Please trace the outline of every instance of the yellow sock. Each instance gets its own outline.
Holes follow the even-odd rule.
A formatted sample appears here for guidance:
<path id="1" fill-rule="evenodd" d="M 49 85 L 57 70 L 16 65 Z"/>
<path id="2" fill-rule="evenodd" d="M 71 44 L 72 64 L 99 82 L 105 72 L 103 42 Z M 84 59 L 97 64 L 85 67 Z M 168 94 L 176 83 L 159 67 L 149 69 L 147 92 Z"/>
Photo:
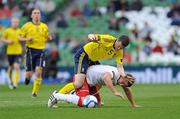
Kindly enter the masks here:
<path id="1" fill-rule="evenodd" d="M 59 90 L 59 93 L 65 94 L 69 93 L 73 90 L 75 89 L 73 83 L 69 83 L 67 84 L 62 88 Z"/>
<path id="2" fill-rule="evenodd" d="M 37 96 L 37 93 L 40 87 L 42 80 L 42 78 L 36 78 L 34 81 L 32 92 L 32 94 L 36 94 Z"/>
<path id="3" fill-rule="evenodd" d="M 14 80 L 14 84 L 17 88 L 18 85 L 19 79 L 19 71 L 16 71 L 15 69 Z"/>

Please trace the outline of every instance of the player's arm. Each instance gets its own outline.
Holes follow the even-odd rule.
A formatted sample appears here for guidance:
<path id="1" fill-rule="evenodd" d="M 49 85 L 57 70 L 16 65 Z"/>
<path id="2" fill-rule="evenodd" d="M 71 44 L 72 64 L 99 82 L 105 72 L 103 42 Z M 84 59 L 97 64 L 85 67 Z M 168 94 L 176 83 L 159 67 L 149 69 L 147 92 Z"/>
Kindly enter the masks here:
<path id="1" fill-rule="evenodd" d="M 51 34 L 49 34 L 49 30 L 47 25 L 45 25 L 45 30 L 46 28 L 45 33 L 45 37 L 47 41 L 49 41 L 53 40 L 53 38 Z"/>
<path id="2" fill-rule="evenodd" d="M 1 41 L 7 44 L 11 44 L 15 42 L 14 41 L 6 39 L 4 39 Z"/>
<path id="3" fill-rule="evenodd" d="M 28 30 L 30 27 L 29 28 L 28 23 L 26 23 L 26 24 L 22 26 L 19 36 L 19 41 L 32 41 L 33 39 L 33 37 L 27 37 Z"/>
<path id="4" fill-rule="evenodd" d="M 126 76 L 125 71 L 123 65 L 123 50 L 120 50 L 116 53 L 115 58 L 117 64 L 117 68 L 120 74 L 123 78 Z"/>
<path id="5" fill-rule="evenodd" d="M 7 44 L 11 44 L 15 42 L 14 41 L 9 39 L 8 38 L 8 30 L 5 30 L 3 34 L 2 40 L 1 41 Z"/>
<path id="6" fill-rule="evenodd" d="M 117 68 L 121 76 L 124 77 L 126 76 L 124 68 L 122 64 L 117 64 Z"/>
<path id="7" fill-rule="evenodd" d="M 120 96 L 118 97 L 124 98 L 122 93 L 118 92 L 112 82 L 112 75 L 109 73 L 105 73 L 103 77 L 104 82 L 107 87 L 108 87 L 115 96 Z"/>
<path id="8" fill-rule="evenodd" d="M 48 41 L 53 40 L 52 35 L 48 35 L 47 40 Z"/>
<path id="9" fill-rule="evenodd" d="M 34 39 L 32 37 L 28 38 L 25 38 L 20 35 L 19 37 L 19 41 L 32 41 Z"/>
<path id="10" fill-rule="evenodd" d="M 102 43 L 108 43 L 107 46 L 110 42 L 110 44 L 115 43 L 113 42 L 117 39 L 116 38 L 110 35 L 106 34 L 89 34 L 88 36 L 88 40 L 93 42 Z"/>
<path id="11" fill-rule="evenodd" d="M 98 35 L 94 34 L 88 34 L 88 40 L 92 42 L 96 42 L 99 43 L 100 41 L 100 37 Z"/>
<path id="12" fill-rule="evenodd" d="M 141 106 L 137 105 L 134 99 L 134 98 L 131 88 L 129 87 L 122 86 L 123 90 L 124 90 L 126 95 L 128 99 L 131 104 L 132 107 L 139 107 Z"/>

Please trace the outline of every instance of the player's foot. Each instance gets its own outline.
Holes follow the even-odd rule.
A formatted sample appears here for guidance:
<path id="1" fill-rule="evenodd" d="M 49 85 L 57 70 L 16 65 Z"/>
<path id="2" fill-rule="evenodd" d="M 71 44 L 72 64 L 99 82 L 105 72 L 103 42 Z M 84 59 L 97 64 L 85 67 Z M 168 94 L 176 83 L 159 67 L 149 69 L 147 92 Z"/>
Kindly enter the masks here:
<path id="1" fill-rule="evenodd" d="M 57 100 L 54 95 L 57 93 L 59 93 L 55 90 L 50 97 L 48 101 L 48 107 L 51 108 L 55 107 L 57 103 Z"/>
<path id="2" fill-rule="evenodd" d="M 9 83 L 9 88 L 13 90 L 13 89 L 17 89 L 16 88 L 13 84 L 14 83 Z"/>
<path id="3" fill-rule="evenodd" d="M 34 93 L 32 95 L 33 98 L 37 97 L 37 95 L 38 94 Z"/>
<path id="4" fill-rule="evenodd" d="M 27 85 L 30 83 L 30 79 L 29 78 L 25 78 L 25 80 L 24 84 Z"/>
<path id="5" fill-rule="evenodd" d="M 51 107 L 53 108 L 58 108 L 57 104 L 56 104 Z"/>
<path id="6" fill-rule="evenodd" d="M 101 102 L 101 106 L 104 106 L 104 102 Z"/>

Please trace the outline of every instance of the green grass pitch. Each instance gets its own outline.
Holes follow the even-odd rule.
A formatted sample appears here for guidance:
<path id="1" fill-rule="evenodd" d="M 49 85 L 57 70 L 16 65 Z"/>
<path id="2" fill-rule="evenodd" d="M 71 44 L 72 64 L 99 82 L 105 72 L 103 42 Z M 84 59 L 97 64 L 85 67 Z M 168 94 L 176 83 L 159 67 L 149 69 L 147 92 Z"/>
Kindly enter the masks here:
<path id="1" fill-rule="evenodd" d="M 95 108 L 91 109 L 83 108 L 79 108 L 71 104 L 67 104 L 63 102 L 59 102 L 59 108 L 51 109 L 47 108 L 47 101 L 49 97 L 53 90 L 58 89 L 62 86 L 58 85 L 42 85 L 39 94 L 37 98 L 31 98 L 31 91 L 32 85 L 27 86 L 21 85 L 15 90 L 11 90 L 6 86 L 0 85 L 0 119 L 80 119 L 78 118 L 87 119 L 180 119 L 180 84 L 159 84 L 157 85 L 134 85 L 133 90 L 137 103 L 143 107 L 139 108 L 131 108 L 127 100 L 125 101 L 119 98 L 114 96 L 109 90 L 104 87 L 101 90 L 101 94 L 104 105 L 102 108 Z M 120 87 L 118 89 L 122 91 Z"/>

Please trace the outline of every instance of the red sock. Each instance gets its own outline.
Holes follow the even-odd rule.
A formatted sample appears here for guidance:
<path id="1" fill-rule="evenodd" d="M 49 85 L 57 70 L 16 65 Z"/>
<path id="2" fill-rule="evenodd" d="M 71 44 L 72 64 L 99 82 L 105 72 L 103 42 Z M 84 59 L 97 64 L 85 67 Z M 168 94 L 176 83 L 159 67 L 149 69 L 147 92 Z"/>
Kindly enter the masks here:
<path id="1" fill-rule="evenodd" d="M 78 106 L 81 107 L 83 107 L 83 101 L 81 97 L 80 97 L 78 102 Z"/>

